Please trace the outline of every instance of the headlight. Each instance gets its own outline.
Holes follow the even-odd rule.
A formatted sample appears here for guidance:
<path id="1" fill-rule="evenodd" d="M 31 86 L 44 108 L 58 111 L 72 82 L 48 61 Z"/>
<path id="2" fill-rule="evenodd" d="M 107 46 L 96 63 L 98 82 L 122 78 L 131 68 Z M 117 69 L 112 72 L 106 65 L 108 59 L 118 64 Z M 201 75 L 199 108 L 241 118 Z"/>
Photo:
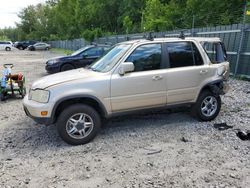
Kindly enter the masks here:
<path id="1" fill-rule="evenodd" d="M 31 100 L 42 103 L 47 103 L 49 100 L 50 92 L 46 90 L 38 89 L 34 90 L 30 90 L 29 95 L 29 100 Z"/>
<path id="2" fill-rule="evenodd" d="M 57 59 L 53 59 L 55 60 L 49 60 L 47 63 L 51 65 L 56 63 L 60 61 Z"/>

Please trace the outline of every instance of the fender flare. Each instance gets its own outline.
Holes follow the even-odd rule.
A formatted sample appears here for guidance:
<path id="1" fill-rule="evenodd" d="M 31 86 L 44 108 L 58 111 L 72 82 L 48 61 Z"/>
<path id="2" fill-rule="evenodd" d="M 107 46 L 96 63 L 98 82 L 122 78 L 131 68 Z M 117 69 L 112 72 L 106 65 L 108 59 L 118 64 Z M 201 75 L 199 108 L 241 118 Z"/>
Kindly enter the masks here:
<path id="1" fill-rule="evenodd" d="M 223 82 L 223 79 L 217 79 L 219 80 L 215 80 L 204 85 L 201 89 L 199 93 L 200 94 L 205 88 L 209 88 L 211 92 L 212 92 L 216 95 L 221 95 L 225 94 L 223 90 L 223 84 L 224 86 Z"/>
<path id="2" fill-rule="evenodd" d="M 54 123 L 56 119 L 56 113 L 57 109 L 62 102 L 72 99 L 77 99 L 82 98 L 95 100 L 97 102 L 101 109 L 100 109 L 103 113 L 104 117 L 107 117 L 108 115 L 108 113 L 104 105 L 97 97 L 90 95 L 73 95 L 65 97 L 64 97 L 57 101 L 54 106 L 51 113 L 51 117 L 53 120 Z"/>

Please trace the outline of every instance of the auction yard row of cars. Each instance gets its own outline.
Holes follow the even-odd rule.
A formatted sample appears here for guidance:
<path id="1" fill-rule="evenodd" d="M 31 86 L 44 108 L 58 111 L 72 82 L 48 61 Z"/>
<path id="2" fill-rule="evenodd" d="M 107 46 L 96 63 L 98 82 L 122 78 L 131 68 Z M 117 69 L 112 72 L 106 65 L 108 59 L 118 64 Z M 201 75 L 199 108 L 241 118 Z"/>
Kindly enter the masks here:
<path id="1" fill-rule="evenodd" d="M 14 47 L 20 50 L 24 50 L 27 49 L 32 51 L 37 50 L 49 50 L 51 47 L 51 45 L 43 42 L 31 41 L 18 41 L 13 44 L 11 41 L 0 41 L 0 50 L 4 50 L 9 51 Z"/>

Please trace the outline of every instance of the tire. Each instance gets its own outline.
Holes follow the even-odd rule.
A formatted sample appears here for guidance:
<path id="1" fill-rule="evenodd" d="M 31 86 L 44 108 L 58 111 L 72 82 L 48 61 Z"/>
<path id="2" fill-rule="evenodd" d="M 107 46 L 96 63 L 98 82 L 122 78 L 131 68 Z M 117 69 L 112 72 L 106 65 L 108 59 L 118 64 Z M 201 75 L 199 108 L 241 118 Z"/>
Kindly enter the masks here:
<path id="1" fill-rule="evenodd" d="M 21 98 L 23 99 L 25 97 L 26 93 L 26 88 L 24 86 L 21 90 Z"/>
<path id="2" fill-rule="evenodd" d="M 23 50 L 25 49 L 21 46 L 19 46 L 18 48 L 19 50 Z"/>
<path id="3" fill-rule="evenodd" d="M 7 51 L 11 51 L 11 48 L 10 47 L 6 47 L 5 50 Z"/>
<path id="4" fill-rule="evenodd" d="M 61 72 L 71 70 L 75 68 L 73 65 L 69 64 L 66 64 L 61 67 Z"/>
<path id="5" fill-rule="evenodd" d="M 50 49 L 47 47 L 44 49 L 47 51 Z"/>
<path id="6" fill-rule="evenodd" d="M 59 134 L 62 139 L 63 140 L 67 143 L 71 145 L 78 145 L 85 144 L 89 142 L 93 139 L 94 139 L 98 132 L 99 132 L 101 125 L 101 119 L 99 114 L 91 107 L 87 105 L 81 104 L 76 104 L 66 108 L 59 116 L 56 125 Z M 84 127 L 87 126 L 89 127 Z"/>
<path id="7" fill-rule="evenodd" d="M 5 100 L 4 94 L 2 93 L 0 93 L 0 100 L 3 101 Z"/>
<path id="8" fill-rule="evenodd" d="M 195 104 L 192 107 L 192 114 L 196 116 L 199 120 L 204 121 L 210 121 L 216 118 L 218 115 L 220 111 L 221 107 L 221 99 L 219 95 L 216 95 L 211 92 L 212 91 L 206 90 L 202 92 L 199 97 Z"/>

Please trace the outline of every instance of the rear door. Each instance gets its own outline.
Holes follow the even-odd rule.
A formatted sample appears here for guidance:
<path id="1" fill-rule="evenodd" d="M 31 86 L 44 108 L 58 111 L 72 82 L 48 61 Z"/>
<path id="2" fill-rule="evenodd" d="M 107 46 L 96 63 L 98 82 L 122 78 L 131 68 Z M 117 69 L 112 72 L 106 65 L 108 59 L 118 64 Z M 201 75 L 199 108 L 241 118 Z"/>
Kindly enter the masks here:
<path id="1" fill-rule="evenodd" d="M 34 45 L 35 49 L 37 50 L 41 50 L 42 48 L 42 43 L 38 43 Z"/>
<path id="2" fill-rule="evenodd" d="M 183 103 L 190 102 L 194 100 L 201 85 L 206 79 L 210 77 L 212 73 L 210 72 L 209 65 L 204 63 L 204 61 L 197 46 L 191 41 L 180 41 L 176 42 L 170 42 L 166 43 L 166 48 L 168 56 L 168 70 L 166 74 L 167 76 L 167 104 Z"/>

